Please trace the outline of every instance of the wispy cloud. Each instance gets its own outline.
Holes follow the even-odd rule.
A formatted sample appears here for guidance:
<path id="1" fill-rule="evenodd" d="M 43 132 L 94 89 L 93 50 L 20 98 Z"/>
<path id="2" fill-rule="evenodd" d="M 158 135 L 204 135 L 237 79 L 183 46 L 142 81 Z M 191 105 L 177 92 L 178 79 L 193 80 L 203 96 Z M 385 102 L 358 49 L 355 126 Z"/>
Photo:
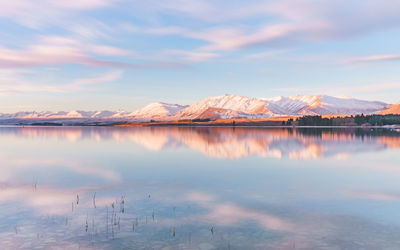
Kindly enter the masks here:
<path id="1" fill-rule="evenodd" d="M 113 4 L 113 0 L 82 0 L 78 1 L 60 0 L 55 1 L 49 0 L 34 1 L 28 0 L 15 0 L 11 1 L 5 0 L 0 0 L 0 18 L 7 18 L 25 26 L 32 28 L 40 28 L 47 25 L 55 25 L 60 23 L 65 18 L 75 15 L 76 12 L 92 10 L 100 8 L 108 7 Z"/>
<path id="2" fill-rule="evenodd" d="M 345 61 L 345 63 L 361 63 L 376 62 L 393 61 L 400 60 L 400 54 L 388 54 L 386 55 L 376 55 L 364 57 L 351 58 Z"/>
<path id="3" fill-rule="evenodd" d="M 378 192 L 374 191 L 355 191 L 351 190 L 353 191 L 349 191 L 349 195 L 360 199 L 367 199 L 381 201 L 399 201 L 400 199 L 400 195 L 395 193 Z"/>
<path id="4" fill-rule="evenodd" d="M 69 89 L 71 91 L 75 89 L 75 90 L 79 90 L 86 86 L 97 84 L 104 83 L 112 82 L 119 79 L 122 75 L 124 71 L 112 71 L 98 77 L 90 78 L 80 78 L 69 84 L 64 87 L 65 91 Z"/>
<path id="5" fill-rule="evenodd" d="M 143 32 L 156 35 L 176 35 L 204 41 L 209 44 L 195 49 L 212 52 L 227 50 L 235 50 L 261 46 L 277 48 L 284 46 L 292 46 L 302 43 L 313 41 L 332 41 L 345 39 L 395 27 L 400 27 L 400 5 L 396 0 L 378 4 L 374 0 L 362 1 L 353 1 L 350 7 L 347 1 L 341 0 L 333 2 L 326 0 L 316 2 L 311 0 L 273 1 L 248 1 L 244 2 L 210 1 L 204 0 L 183 4 L 181 0 L 169 0 L 161 2 L 152 1 L 154 11 L 174 15 L 209 22 L 205 28 L 195 29 L 184 26 L 148 27 L 135 27 L 134 32 Z M 255 24 L 245 25 L 245 21 L 256 17 L 266 19 Z M 239 24 L 231 24 L 234 20 L 238 20 Z M 274 17 L 274 22 L 265 17 Z M 359 17 L 354 20 L 354 16 Z"/>
<path id="6" fill-rule="evenodd" d="M 87 66 L 102 67 L 108 67 L 132 69 L 141 69 L 145 70 L 156 69 L 187 69 L 188 65 L 165 58 L 157 61 L 151 60 L 144 63 L 132 63 L 134 54 L 130 51 L 115 47 L 106 45 L 86 43 L 79 40 L 67 37 L 53 36 L 43 36 L 38 42 L 23 49 L 10 49 L 0 47 L 0 67 L 5 68 L 22 68 L 44 66 L 48 66 L 53 67 L 57 65 L 72 64 L 78 64 Z M 127 59 L 121 62 L 121 57 L 125 57 Z M 197 54 L 192 54 L 193 59 Z M 113 59 L 117 57 L 119 59 Z"/>
<path id="7" fill-rule="evenodd" d="M 50 1 L 48 0 L 47 3 L 54 6 L 55 7 L 63 9 L 79 10 L 83 10 L 99 8 L 106 7 L 110 5 L 111 5 L 112 1 L 108 0 L 88 0 L 72 1 L 66 0 Z"/>
<path id="8" fill-rule="evenodd" d="M 287 50 L 272 50 L 255 53 L 250 54 L 246 55 L 245 56 L 246 59 L 250 59 L 252 60 L 257 59 L 272 58 L 277 56 L 277 55 L 285 53 L 291 51 L 286 49 Z"/>
<path id="9" fill-rule="evenodd" d="M 127 55 L 129 52 L 115 47 L 102 45 L 84 44 L 77 40 L 63 37 L 51 36 L 50 37 L 42 37 L 38 43 L 31 45 L 24 49 L 16 49 L 0 48 L 0 67 L 6 68 L 9 67 L 23 67 L 46 66 L 65 64 L 71 63 L 95 66 L 119 66 L 119 63 L 94 58 L 91 54 L 104 55 Z"/>
<path id="10" fill-rule="evenodd" d="M 122 25 L 117 29 L 109 24 L 99 20 L 91 18 L 86 17 L 84 18 L 80 18 L 79 21 L 73 22 L 67 22 L 63 25 L 66 31 L 70 32 L 73 36 L 87 41 L 91 41 L 99 39 L 115 40 L 115 36 L 118 31 L 122 31 L 123 27 Z"/>
<path id="11" fill-rule="evenodd" d="M 219 55 L 215 53 L 207 52 L 203 52 L 178 50 L 167 50 L 169 51 L 165 51 L 164 54 L 169 55 L 176 55 L 183 56 L 185 60 L 196 62 L 199 62 L 208 60 L 212 58 L 218 57 Z"/>
<path id="12" fill-rule="evenodd" d="M 111 71 L 96 77 L 88 78 L 79 78 L 67 84 L 61 85 L 40 84 L 25 80 L 26 79 L 22 78 L 19 70 L 2 70 L 0 73 L 0 93 L 6 94 L 10 94 L 32 92 L 42 92 L 65 93 L 80 92 L 85 91 L 89 91 L 94 90 L 92 86 L 94 85 L 113 82 L 122 77 L 123 71 L 118 70 L 116 71 Z"/>

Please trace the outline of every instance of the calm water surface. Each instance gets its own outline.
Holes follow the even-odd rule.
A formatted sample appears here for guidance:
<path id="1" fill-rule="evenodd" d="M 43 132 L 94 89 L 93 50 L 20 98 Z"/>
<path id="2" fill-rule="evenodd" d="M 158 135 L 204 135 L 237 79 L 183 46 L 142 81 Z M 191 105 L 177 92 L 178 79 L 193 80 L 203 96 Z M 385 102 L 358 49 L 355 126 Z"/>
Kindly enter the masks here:
<path id="1" fill-rule="evenodd" d="M 0 235 L 1 249 L 233 249 L 400 249 L 400 131 L 392 130 L 286 129 L 238 128 L 130 128 L 95 127 L 0 127 Z"/>

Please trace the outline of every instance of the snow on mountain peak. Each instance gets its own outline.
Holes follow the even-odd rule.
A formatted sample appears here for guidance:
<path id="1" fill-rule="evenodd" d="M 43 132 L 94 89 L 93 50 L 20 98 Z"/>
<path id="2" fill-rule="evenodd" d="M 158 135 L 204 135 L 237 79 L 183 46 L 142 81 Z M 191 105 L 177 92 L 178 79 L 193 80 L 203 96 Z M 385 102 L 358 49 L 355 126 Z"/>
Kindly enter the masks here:
<path id="1" fill-rule="evenodd" d="M 313 115 L 318 114 L 322 115 L 339 114 L 347 114 L 352 115 L 364 113 L 365 114 L 369 114 L 376 113 L 388 106 L 386 103 L 373 101 L 368 101 L 360 100 L 352 98 L 343 98 L 324 95 L 321 95 L 311 103 L 309 103 L 309 107 L 303 110 L 300 114 L 308 114 Z"/>
<path id="2" fill-rule="evenodd" d="M 130 116 L 135 117 L 139 119 L 164 119 L 168 120 L 168 118 L 176 113 L 181 110 L 187 107 L 188 106 L 176 104 L 169 104 L 161 102 L 156 102 L 148 105 L 144 107 L 143 108 L 131 113 Z"/>
<path id="3" fill-rule="evenodd" d="M 75 110 L 68 112 L 66 116 L 69 117 L 78 118 L 82 118 L 83 116 L 81 113 Z"/>
<path id="4" fill-rule="evenodd" d="M 271 116 L 272 113 L 266 108 L 267 103 L 263 100 L 259 99 L 236 95 L 224 94 L 226 95 L 218 96 L 208 97 L 182 110 L 175 115 L 176 118 L 183 119 L 192 119 L 196 118 L 201 115 L 206 111 L 211 108 L 218 109 L 220 114 L 222 112 L 226 114 L 223 118 L 227 118 L 232 117 L 226 113 L 233 115 L 239 113 L 232 112 L 226 112 L 229 110 L 234 111 L 241 112 L 241 114 L 248 114 L 254 116 L 255 114 L 264 115 L 267 117 Z"/>
<path id="5" fill-rule="evenodd" d="M 376 113 L 388 106 L 386 103 L 380 102 L 367 101 L 359 100 L 347 97 L 336 97 L 325 95 L 294 95 L 287 97 L 264 98 L 268 103 L 267 109 L 268 107 L 274 114 L 281 115 L 318 115 L 341 114 L 347 114 Z"/>

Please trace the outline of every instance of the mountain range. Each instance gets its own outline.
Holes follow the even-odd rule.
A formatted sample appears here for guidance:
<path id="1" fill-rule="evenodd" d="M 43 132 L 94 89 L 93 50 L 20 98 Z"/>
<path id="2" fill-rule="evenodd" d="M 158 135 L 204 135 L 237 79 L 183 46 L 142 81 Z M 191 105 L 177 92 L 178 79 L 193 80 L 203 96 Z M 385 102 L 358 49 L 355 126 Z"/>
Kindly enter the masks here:
<path id="1" fill-rule="evenodd" d="M 208 97 L 191 105 L 170 104 L 161 102 L 153 103 L 133 112 L 121 111 L 73 111 L 67 112 L 63 111 L 55 112 L 46 111 L 40 112 L 19 112 L 11 114 L 0 113 L 0 123 L 4 124 L 8 124 L 47 120 L 52 121 L 86 122 L 107 121 L 123 121 L 132 122 L 149 121 L 153 120 L 158 121 L 165 121 L 195 119 L 248 118 L 267 118 L 281 116 L 326 115 L 345 115 L 368 114 L 400 114 L 400 104 L 390 104 L 378 101 L 370 101 L 362 100 L 346 97 L 336 97 L 325 95 L 294 95 L 287 97 L 282 96 L 271 98 L 254 98 L 236 95 L 225 94 L 221 96 Z"/>

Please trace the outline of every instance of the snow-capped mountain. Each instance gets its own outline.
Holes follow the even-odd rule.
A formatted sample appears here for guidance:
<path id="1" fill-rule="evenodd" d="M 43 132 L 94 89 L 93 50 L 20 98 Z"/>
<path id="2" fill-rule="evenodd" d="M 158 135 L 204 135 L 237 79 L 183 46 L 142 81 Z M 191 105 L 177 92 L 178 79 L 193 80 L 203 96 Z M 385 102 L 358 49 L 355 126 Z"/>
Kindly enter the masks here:
<path id="1" fill-rule="evenodd" d="M 183 109 L 187 108 L 188 106 L 186 105 L 170 104 L 159 102 L 155 103 L 152 103 L 139 110 L 136 111 L 129 114 L 130 117 L 136 118 L 140 120 L 142 119 L 149 120 L 170 120 L 171 115 L 172 116 Z"/>
<path id="2" fill-rule="evenodd" d="M 22 120 L 27 119 L 25 120 L 34 119 L 109 119 L 123 117 L 127 117 L 130 113 L 123 111 L 80 111 L 72 110 L 74 111 L 67 112 L 63 111 L 55 112 L 46 111 L 38 112 L 32 111 L 34 112 L 19 112 L 11 114 L 0 114 L 0 119 L 4 120 L 7 119 L 18 119 Z"/>
<path id="3" fill-rule="evenodd" d="M 133 122 L 156 120 L 157 121 L 164 121 L 194 119 L 246 118 L 252 119 L 257 118 L 266 118 L 278 116 L 325 115 L 341 115 L 370 114 L 383 114 L 400 113 L 400 103 L 392 105 L 377 101 L 368 101 L 345 97 L 336 97 L 324 95 L 295 95 L 287 97 L 282 96 L 271 98 L 252 98 L 243 96 L 226 94 L 221 96 L 208 97 L 191 105 L 168 104 L 160 102 L 150 104 L 141 109 L 133 112 L 121 111 L 70 111 L 51 112 L 47 111 L 41 112 L 19 112 L 11 114 L 0 114 L 0 122 L 3 124 L 11 124 L 23 121 L 32 121 L 47 120 L 53 122 L 60 121 L 64 124 L 74 122 L 122 122 L 126 121 Z"/>
<path id="4" fill-rule="evenodd" d="M 376 113 L 387 108 L 389 105 L 383 102 L 359 100 L 345 97 L 335 97 L 323 95 L 295 95 L 288 97 L 263 98 L 259 99 L 235 95 L 222 95 L 224 96 L 208 97 L 176 113 L 172 118 L 176 119 L 213 118 L 211 119 L 222 118 L 234 118 L 238 117 L 249 118 L 266 118 L 274 116 L 289 115 L 323 115 L 346 114 L 352 115 L 361 113 L 368 114 Z"/>
<path id="5" fill-rule="evenodd" d="M 273 114 L 266 106 L 267 103 L 264 100 L 235 95 L 229 95 L 225 94 L 227 95 L 212 97 L 208 97 L 178 112 L 174 116 L 174 118 L 179 119 L 192 119 L 200 117 L 207 118 L 207 114 L 216 118 L 219 116 L 219 118 L 244 117 L 253 117 L 257 116 L 266 118 L 272 116 Z"/>
<path id="6" fill-rule="evenodd" d="M 324 95 L 295 95 L 288 97 L 281 97 L 268 99 L 268 98 L 263 99 L 268 102 L 268 107 L 274 114 L 287 115 L 323 115 L 344 114 L 353 115 L 362 113 L 367 114 L 375 113 L 387 108 L 388 104 L 376 101 L 367 101 L 344 97 L 335 97 Z"/>

